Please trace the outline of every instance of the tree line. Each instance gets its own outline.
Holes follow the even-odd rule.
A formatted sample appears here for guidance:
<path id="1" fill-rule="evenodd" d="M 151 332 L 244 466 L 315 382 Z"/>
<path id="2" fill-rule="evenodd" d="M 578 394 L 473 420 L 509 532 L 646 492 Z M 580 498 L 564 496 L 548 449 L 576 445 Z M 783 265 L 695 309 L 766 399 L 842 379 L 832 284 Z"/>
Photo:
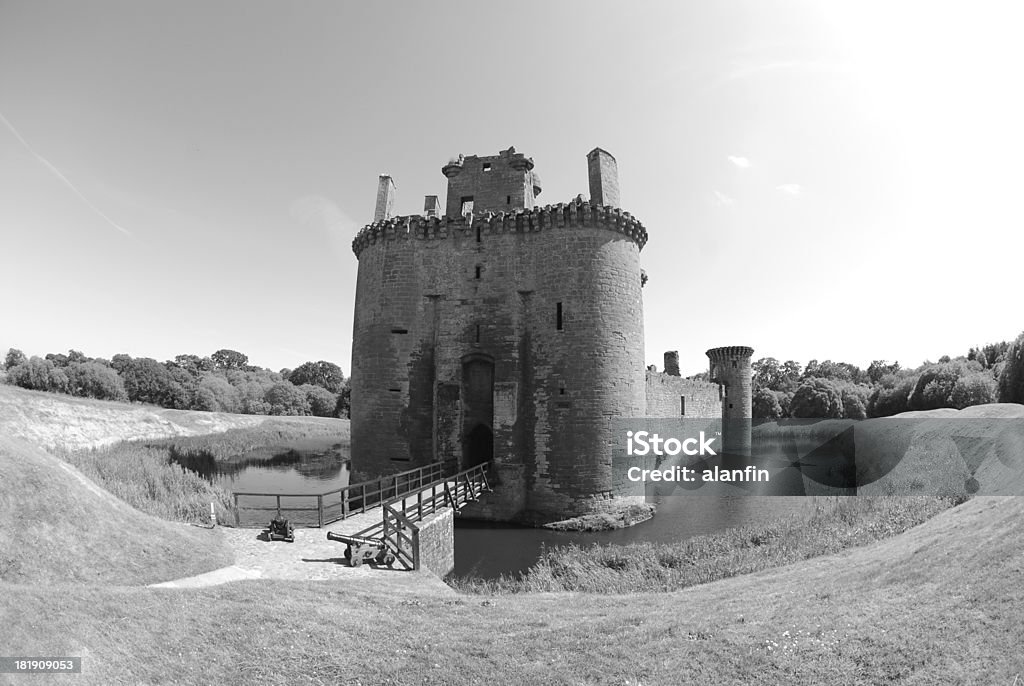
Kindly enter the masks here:
<path id="1" fill-rule="evenodd" d="M 908 411 L 947 408 L 962 409 L 970 406 L 997 402 L 1024 403 L 1024 332 L 1012 342 L 995 343 L 970 349 L 967 354 L 952 358 L 944 356 L 934 363 L 926 362 L 915 369 L 904 369 L 896 362 L 875 359 L 866 369 L 844 362 L 810 360 L 805 368 L 793 360 L 782 362 L 770 357 L 759 359 L 752 363 L 753 380 L 752 408 L 754 418 L 766 419 L 793 418 L 863 418 L 890 416 Z"/>
<path id="2" fill-rule="evenodd" d="M 3 370 L 6 382 L 23 388 L 105 400 L 154 404 L 165 408 L 267 415 L 346 417 L 349 412 L 349 385 L 339 366 L 323 360 L 307 362 L 292 370 L 284 369 L 277 372 L 249 364 L 248 356 L 234 350 L 222 349 L 204 357 L 188 354 L 163 362 L 148 358 L 119 354 L 110 359 L 88 357 L 79 351 L 28 357 L 21 351 L 11 347 L 4 358 Z"/>

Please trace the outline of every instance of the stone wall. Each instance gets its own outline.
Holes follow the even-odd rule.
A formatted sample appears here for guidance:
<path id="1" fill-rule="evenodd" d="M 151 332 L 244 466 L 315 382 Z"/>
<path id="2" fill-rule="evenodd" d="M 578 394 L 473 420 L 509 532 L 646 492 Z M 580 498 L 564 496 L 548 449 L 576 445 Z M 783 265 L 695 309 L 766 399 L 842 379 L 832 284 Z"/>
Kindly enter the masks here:
<path id="1" fill-rule="evenodd" d="M 495 488 L 480 516 L 533 521 L 567 517 L 603 509 L 612 496 L 609 416 L 642 416 L 646 409 L 639 251 L 648 238 L 642 225 L 626 212 L 581 201 L 527 211 L 479 215 L 472 219 L 402 217 L 370 225 L 357 236 L 352 246 L 359 259 L 352 364 L 352 468 L 369 476 L 404 470 L 440 459 L 451 469 L 466 467 L 463 369 L 469 358 L 493 365 L 494 399 L 491 423 Z"/>
<path id="2" fill-rule="evenodd" d="M 419 523 L 419 552 L 421 569 L 428 570 L 438 576 L 443 577 L 451 572 L 455 567 L 454 545 L 454 510 L 447 508 L 439 512 L 429 516 Z"/>
<path id="3" fill-rule="evenodd" d="M 718 418 L 722 417 L 722 402 L 720 398 L 718 384 L 682 378 L 674 375 L 647 370 L 646 375 L 646 390 L 647 410 L 646 417 L 671 417 Z"/>

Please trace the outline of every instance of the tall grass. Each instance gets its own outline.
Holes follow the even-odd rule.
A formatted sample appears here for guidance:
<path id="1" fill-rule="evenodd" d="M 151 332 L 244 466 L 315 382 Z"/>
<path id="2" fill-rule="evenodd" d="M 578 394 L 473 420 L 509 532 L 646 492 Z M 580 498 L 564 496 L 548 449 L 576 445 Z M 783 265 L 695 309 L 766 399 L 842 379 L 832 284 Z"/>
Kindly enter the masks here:
<path id="1" fill-rule="evenodd" d="M 335 436 L 339 442 L 348 444 L 347 424 L 343 424 L 344 435 L 338 433 L 338 427 L 316 423 L 294 425 L 284 422 L 269 421 L 261 425 L 203 436 L 124 442 L 107 447 L 76 451 L 62 450 L 60 456 L 112 493 L 137 509 L 167 520 L 194 523 L 208 523 L 211 502 L 219 523 L 234 525 L 233 496 L 227 489 L 209 482 L 197 474 L 180 466 L 171 458 L 206 454 L 221 461 L 267 447 L 282 448 L 287 444 L 303 440 Z"/>
<path id="2" fill-rule="evenodd" d="M 490 580 L 468 577 L 448 578 L 449 585 L 464 593 L 495 594 L 566 591 L 613 594 L 672 591 L 739 575 L 751 573 L 862 545 L 898 534 L 963 501 L 959 498 L 918 497 L 818 497 L 809 502 L 809 510 L 766 525 L 753 525 L 673 543 L 638 543 L 626 545 L 572 545 L 544 550 L 538 562 L 523 574 Z"/>
<path id="3" fill-rule="evenodd" d="M 114 495 L 139 510 L 166 520 L 193 523 L 209 523 L 210 503 L 213 503 L 218 523 L 234 524 L 231 493 L 170 460 L 171 448 L 148 446 L 133 441 L 104 448 L 79 451 L 61 451 L 60 457 L 73 465 Z"/>
<path id="4" fill-rule="evenodd" d="M 139 442 L 148 446 L 172 449 L 179 455 L 186 457 L 207 454 L 218 460 L 225 460 L 269 447 L 284 447 L 303 440 L 334 437 L 347 447 L 349 440 L 349 423 L 336 423 L 312 422 L 299 424 L 293 421 L 269 420 L 256 426 L 229 430 L 221 433 L 198 436 L 183 436 Z"/>

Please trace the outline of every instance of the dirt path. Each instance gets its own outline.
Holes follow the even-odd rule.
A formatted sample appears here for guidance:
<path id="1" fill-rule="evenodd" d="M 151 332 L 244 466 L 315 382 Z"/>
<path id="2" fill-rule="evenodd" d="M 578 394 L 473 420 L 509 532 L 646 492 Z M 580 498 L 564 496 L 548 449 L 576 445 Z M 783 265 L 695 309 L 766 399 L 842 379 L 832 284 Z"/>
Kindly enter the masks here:
<path id="1" fill-rule="evenodd" d="M 368 564 L 350 568 L 344 557 L 346 545 L 327 540 L 326 532 L 354 533 L 380 521 L 380 510 L 374 510 L 336 523 L 325 529 L 310 528 L 295 529 L 295 542 L 268 541 L 263 531 L 258 529 L 224 528 L 220 530 L 225 542 L 234 554 L 234 565 L 196 576 L 151 585 L 164 588 L 193 588 L 249 579 L 268 579 L 334 581 L 344 581 L 366 587 L 438 595 L 454 595 L 455 591 L 436 576 L 427 571 L 413 572 Z"/>

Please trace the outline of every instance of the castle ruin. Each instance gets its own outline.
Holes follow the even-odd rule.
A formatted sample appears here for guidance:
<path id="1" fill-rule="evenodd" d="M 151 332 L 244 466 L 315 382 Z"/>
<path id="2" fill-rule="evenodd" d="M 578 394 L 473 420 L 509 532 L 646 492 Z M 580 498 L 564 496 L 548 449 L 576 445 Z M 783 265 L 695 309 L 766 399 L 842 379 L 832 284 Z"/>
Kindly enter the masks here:
<path id="1" fill-rule="evenodd" d="M 491 461 L 495 492 L 471 507 L 468 516 L 505 521 L 543 522 L 607 510 L 621 505 L 626 495 L 614 481 L 611 465 L 612 417 L 750 417 L 750 348 L 736 346 L 709 350 L 711 382 L 681 379 L 677 354 L 666 353 L 664 373 L 645 368 L 640 253 L 649 237 L 642 223 L 619 207 L 618 165 L 612 155 L 597 147 L 587 155 L 590 199 L 537 207 L 542 186 L 532 160 L 511 148 L 492 156 L 460 156 L 441 168 L 449 186 L 443 214 L 436 196 L 426 196 L 422 215 L 392 216 L 396 188 L 390 176 L 380 176 L 374 222 L 362 229 L 352 242 L 358 265 L 353 341 L 351 434 L 352 469 L 369 478 L 441 461 L 452 471 Z M 743 449 L 743 437 L 737 437 L 731 447 Z"/>

